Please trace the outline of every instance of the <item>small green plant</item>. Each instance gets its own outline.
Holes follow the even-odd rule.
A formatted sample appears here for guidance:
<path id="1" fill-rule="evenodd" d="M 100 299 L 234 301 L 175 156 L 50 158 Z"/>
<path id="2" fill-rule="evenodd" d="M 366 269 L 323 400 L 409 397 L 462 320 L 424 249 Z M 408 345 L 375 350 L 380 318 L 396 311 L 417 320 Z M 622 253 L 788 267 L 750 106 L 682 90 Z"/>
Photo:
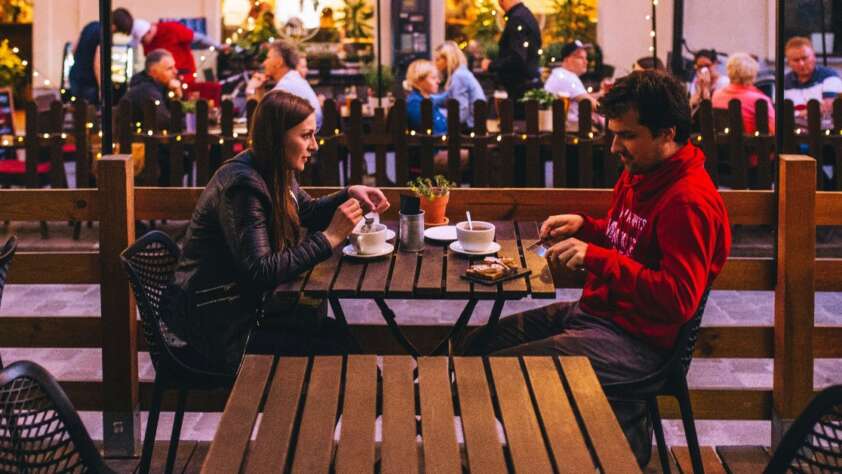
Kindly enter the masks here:
<path id="1" fill-rule="evenodd" d="M 545 109 L 550 108 L 555 100 L 555 96 L 550 92 L 544 89 L 536 88 L 537 89 L 532 89 L 524 93 L 524 96 L 520 100 L 520 102 L 525 102 L 529 100 L 533 100 L 537 101 L 540 108 Z"/>
<path id="2" fill-rule="evenodd" d="M 197 100 L 183 100 L 179 102 L 181 102 L 182 108 L 183 113 L 187 114 L 190 113 L 195 113 L 196 111 Z"/>
<path id="3" fill-rule="evenodd" d="M 0 44 L 0 87 L 18 87 L 24 78 L 26 67 L 21 59 L 9 45 L 9 41 L 5 38 Z"/>
<path id="4" fill-rule="evenodd" d="M 407 185 L 411 190 L 419 196 L 424 197 L 429 200 L 434 200 L 437 198 L 447 195 L 453 184 L 442 175 L 436 175 L 433 179 L 418 177 L 408 182 Z"/>
<path id="5" fill-rule="evenodd" d="M 364 79 L 366 84 L 372 92 L 376 95 L 378 90 L 378 82 L 377 67 L 375 63 L 364 67 Z M 383 93 L 385 94 L 392 90 L 394 82 L 394 77 L 390 66 L 386 65 L 382 65 L 382 77 Z"/>

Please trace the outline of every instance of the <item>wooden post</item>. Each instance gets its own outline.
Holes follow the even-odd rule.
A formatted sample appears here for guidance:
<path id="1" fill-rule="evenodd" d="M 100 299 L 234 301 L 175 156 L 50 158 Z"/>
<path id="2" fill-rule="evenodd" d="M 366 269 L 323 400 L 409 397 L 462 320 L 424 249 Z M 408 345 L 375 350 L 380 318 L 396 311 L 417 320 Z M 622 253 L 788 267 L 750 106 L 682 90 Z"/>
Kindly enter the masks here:
<path id="1" fill-rule="evenodd" d="M 63 145 L 64 139 L 62 138 L 64 115 L 63 104 L 59 101 L 55 100 L 50 104 L 49 121 L 49 130 L 51 134 L 48 144 L 49 150 L 49 157 L 51 165 L 50 176 L 50 183 L 52 188 L 67 188 L 67 179 L 64 167 L 63 152 Z"/>
<path id="2" fill-rule="evenodd" d="M 421 130 L 419 131 L 421 136 L 421 157 L 420 164 L 422 177 L 432 178 L 435 170 L 434 161 L 435 149 L 433 145 L 433 138 L 430 136 L 434 133 L 433 128 L 433 122 L 432 101 L 426 98 L 422 101 L 421 108 Z"/>
<path id="3" fill-rule="evenodd" d="M 834 161 L 833 166 L 835 178 L 836 191 L 842 191 L 842 178 L 838 174 L 842 168 L 842 138 L 839 136 L 842 131 L 842 97 L 838 97 L 834 100 L 832 113 L 833 123 L 833 131 L 837 136 L 830 140 L 834 150 Z"/>
<path id="4" fill-rule="evenodd" d="M 25 172 L 24 183 L 27 188 L 36 188 L 40 186 L 40 182 L 37 170 L 37 165 L 39 161 L 40 143 L 41 138 L 38 133 L 38 109 L 34 102 L 28 101 L 25 106 L 26 113 L 25 130 Z"/>
<path id="5" fill-rule="evenodd" d="M 195 154 L 197 173 L 196 186 L 205 186 L 209 180 L 213 169 L 210 162 L 209 121 L 208 101 L 204 99 L 200 99 L 196 104 L 196 120 L 195 143 Z"/>
<path id="6" fill-rule="evenodd" d="M 553 187 L 560 188 L 567 186 L 567 150 L 566 127 L 566 111 L 564 105 L 564 101 L 560 99 L 555 99 L 553 105 L 553 122 L 552 141 L 553 177 Z"/>
<path id="7" fill-rule="evenodd" d="M 87 102 L 81 98 L 77 98 L 73 114 L 74 120 L 74 133 L 76 150 L 75 152 L 76 174 L 76 188 L 85 188 L 90 187 L 90 147 L 88 138 L 89 132 L 87 125 L 89 120 Z"/>
<path id="8" fill-rule="evenodd" d="M 514 157 L 515 153 L 514 140 L 512 136 L 514 128 L 514 104 L 511 98 L 507 98 L 500 102 L 499 112 L 500 124 L 500 132 L 502 139 L 498 144 L 498 158 L 499 168 L 494 180 L 488 184 L 491 186 L 509 187 L 515 185 L 515 162 Z"/>
<path id="9" fill-rule="evenodd" d="M 728 135 L 729 153 L 729 160 L 732 172 L 733 180 L 732 186 L 736 189 L 745 189 L 748 187 L 747 172 L 748 165 L 744 140 L 741 106 L 741 101 L 737 98 L 729 100 L 728 113 L 728 123 L 729 131 Z"/>
<path id="10" fill-rule="evenodd" d="M 539 111 L 537 102 L 534 100 L 530 100 L 525 103 L 526 125 L 526 135 L 527 133 L 526 148 L 525 179 L 526 187 L 544 187 L 544 178 L 543 165 L 540 157 L 541 149 L 539 133 Z"/>
<path id="11" fill-rule="evenodd" d="M 158 132 L 159 128 L 157 112 L 157 107 L 164 107 L 164 104 L 154 102 L 150 99 L 143 104 L 143 134 L 145 147 L 145 159 L 144 167 L 139 176 L 138 182 L 146 186 L 158 186 L 159 166 L 158 140 L 154 134 Z"/>
<path id="12" fill-rule="evenodd" d="M 779 161 L 778 235 L 777 254 L 777 282 L 775 291 L 774 360 L 772 430 L 772 443 L 773 449 L 779 443 L 783 434 L 811 399 L 813 391 L 813 372 L 812 335 L 814 322 L 815 266 L 815 248 L 816 162 L 811 157 L 800 155 L 781 155 Z"/>
<path id="13" fill-rule="evenodd" d="M 808 152 L 817 162 L 817 180 L 816 185 L 817 189 L 826 189 L 821 165 L 823 161 L 823 151 L 821 131 L 821 113 L 819 100 L 811 99 L 808 103 L 807 113 L 808 123 L 807 127 L 808 139 Z"/>
<path id="14" fill-rule="evenodd" d="M 774 139 L 769 134 L 769 126 L 768 101 L 761 99 L 757 99 L 755 106 L 756 131 L 758 135 L 754 139 L 755 146 L 754 149 L 757 153 L 758 163 L 755 187 L 757 189 L 770 189 L 772 176 L 770 158 L 772 154 L 772 148 L 774 144 Z"/>
<path id="15" fill-rule="evenodd" d="M 402 98 L 398 98 L 390 110 L 389 114 L 392 137 L 395 155 L 396 183 L 397 186 L 405 186 L 409 179 L 409 155 L 406 132 L 408 123 L 406 113 L 406 101 Z"/>
<path id="16" fill-rule="evenodd" d="M 396 184 L 389 182 L 387 174 L 387 161 L 386 157 L 387 151 L 387 145 L 378 143 L 375 147 L 375 169 L 377 186 L 383 187 Z M 373 131 L 378 140 L 388 138 L 386 134 L 387 128 L 386 123 L 385 110 L 381 107 L 377 107 L 374 111 L 374 116 Z"/>
<path id="17" fill-rule="evenodd" d="M 776 130 L 776 134 L 781 134 L 782 138 L 782 150 L 778 150 L 776 154 L 780 155 L 784 153 L 795 153 L 796 151 L 795 131 L 796 127 L 795 123 L 794 106 L 793 101 L 787 98 L 784 102 L 782 112 L 782 126 L 780 130 Z"/>
<path id="18" fill-rule="evenodd" d="M 590 100 L 583 100 L 578 102 L 579 112 L 579 125 L 578 136 L 576 141 L 578 146 L 577 152 L 578 170 L 579 179 L 578 188 L 585 188 L 594 187 L 593 158 L 593 145 L 592 120 L 592 106 Z"/>
<path id="19" fill-rule="evenodd" d="M 130 154 L 131 152 L 132 135 L 136 127 L 132 123 L 132 109 L 131 102 L 125 97 L 118 103 L 118 110 L 116 115 L 118 140 L 120 153 L 125 154 Z"/>
<path id="20" fill-rule="evenodd" d="M 470 139 L 473 144 L 473 160 L 471 165 L 473 173 L 472 187 L 487 187 L 489 182 L 490 164 L 488 149 L 487 124 L 487 102 L 483 101 L 475 101 L 473 105 L 474 109 L 474 127 Z"/>
<path id="21" fill-rule="evenodd" d="M 460 157 L 461 149 L 461 126 L 459 110 L 459 103 L 454 99 L 449 99 L 446 104 L 448 113 L 447 122 L 447 147 L 448 151 L 447 170 L 447 176 L 450 181 L 459 184 L 461 181 L 461 161 Z"/>
<path id="22" fill-rule="evenodd" d="M 364 149 L 362 139 L 362 112 L 361 103 L 357 98 L 351 101 L 350 114 L 350 121 L 346 133 L 346 141 L 350 157 L 350 180 L 349 184 L 361 184 L 363 180 L 363 176 L 366 172 L 364 153 Z"/>
<path id="23" fill-rule="evenodd" d="M 718 161 L 716 139 L 716 132 L 714 124 L 712 105 L 710 100 L 705 99 L 700 103 L 699 114 L 701 132 L 700 136 L 701 142 L 696 144 L 700 145 L 705 155 L 705 167 L 714 183 L 719 186 Z"/>
<path id="24" fill-rule="evenodd" d="M 221 155 L 220 164 L 225 161 L 234 156 L 234 142 L 233 137 L 234 123 L 234 108 L 233 103 L 230 99 L 222 100 L 221 109 L 221 118 L 220 123 L 221 127 L 220 146 Z"/>
<path id="25" fill-rule="evenodd" d="M 100 209 L 101 317 L 102 330 L 103 424 L 104 449 L 106 456 L 137 456 L 140 439 L 137 349 L 137 320 L 135 304 L 126 273 L 122 267 L 119 255 L 135 238 L 134 191 L 134 177 L 130 155 L 112 155 L 101 158 L 98 168 L 99 203 Z"/>
<path id="26" fill-rule="evenodd" d="M 172 187 L 182 187 L 184 174 L 184 142 L 182 134 L 184 130 L 184 115 L 182 105 L 180 101 L 173 101 L 169 103 L 170 113 L 170 136 L 168 142 L 170 175 L 168 178 L 168 185 Z M 190 174 L 192 177 L 192 169 Z"/>
<path id="27" fill-rule="evenodd" d="M 321 134 L 325 143 L 320 143 L 319 163 L 320 169 L 318 174 L 323 186 L 339 186 L 340 182 L 339 167 L 339 142 L 337 136 L 339 132 L 339 117 L 334 99 L 326 99 L 323 109 L 324 113 Z"/>

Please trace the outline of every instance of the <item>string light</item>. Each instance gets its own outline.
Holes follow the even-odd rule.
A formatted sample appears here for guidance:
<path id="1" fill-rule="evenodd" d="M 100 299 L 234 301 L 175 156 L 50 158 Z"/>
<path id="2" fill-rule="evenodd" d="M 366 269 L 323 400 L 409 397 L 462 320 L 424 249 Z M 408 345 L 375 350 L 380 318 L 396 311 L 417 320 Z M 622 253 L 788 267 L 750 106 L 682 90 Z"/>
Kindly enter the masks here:
<path id="1" fill-rule="evenodd" d="M 755 131 L 754 134 L 755 137 L 759 137 L 760 136 L 760 132 L 759 131 Z"/>
<path id="2" fill-rule="evenodd" d="M 539 49 L 538 52 L 539 55 L 543 55 L 543 49 Z"/>
<path id="3" fill-rule="evenodd" d="M 152 131 L 151 129 L 147 131 L 147 135 L 149 136 L 153 136 L 153 129 Z"/>
<path id="4" fill-rule="evenodd" d="M 18 54 L 20 51 L 18 47 L 14 47 L 13 46 L 12 51 L 14 54 Z"/>
<path id="5" fill-rule="evenodd" d="M 826 130 L 825 134 L 827 135 L 825 136 L 829 136 L 831 135 L 831 131 L 829 130 L 830 129 Z"/>
<path id="6" fill-rule="evenodd" d="M 427 129 L 427 135 L 431 135 L 432 134 L 432 130 L 431 129 Z"/>
<path id="7" fill-rule="evenodd" d="M 726 134 L 726 135 L 730 133 L 730 130 L 727 126 L 724 130 L 724 134 Z"/>
<path id="8" fill-rule="evenodd" d="M 182 136 L 177 134 L 176 139 L 177 142 L 181 142 L 182 140 Z"/>
<path id="9" fill-rule="evenodd" d="M 66 139 L 67 138 L 67 134 L 65 133 L 61 133 L 61 135 L 60 135 L 62 139 Z"/>
<path id="10" fill-rule="evenodd" d="M 529 42 L 528 41 L 524 41 L 523 46 L 526 48 L 530 47 L 529 46 Z"/>
<path id="11" fill-rule="evenodd" d="M 497 141 L 500 142 L 502 141 L 502 135 L 498 135 L 497 137 Z"/>
<path id="12" fill-rule="evenodd" d="M 475 132 L 471 132 L 470 135 L 471 138 L 474 138 L 475 136 Z"/>
<path id="13" fill-rule="evenodd" d="M 224 139 L 222 138 L 219 139 L 219 144 L 222 145 L 224 144 Z"/>
<path id="14" fill-rule="evenodd" d="M 161 103 L 159 99 L 158 101 L 157 98 L 154 102 L 154 104 L 157 108 L 158 105 L 159 107 Z"/>
<path id="15" fill-rule="evenodd" d="M 411 130 L 410 133 L 411 136 L 415 136 L 416 134 L 415 130 Z"/>
<path id="16" fill-rule="evenodd" d="M 447 141 L 447 136 L 445 135 L 444 134 L 441 138 L 442 141 L 445 142 Z"/>
<path id="17" fill-rule="evenodd" d="M 49 133 L 44 133 L 43 136 L 44 139 L 49 139 L 50 137 Z"/>

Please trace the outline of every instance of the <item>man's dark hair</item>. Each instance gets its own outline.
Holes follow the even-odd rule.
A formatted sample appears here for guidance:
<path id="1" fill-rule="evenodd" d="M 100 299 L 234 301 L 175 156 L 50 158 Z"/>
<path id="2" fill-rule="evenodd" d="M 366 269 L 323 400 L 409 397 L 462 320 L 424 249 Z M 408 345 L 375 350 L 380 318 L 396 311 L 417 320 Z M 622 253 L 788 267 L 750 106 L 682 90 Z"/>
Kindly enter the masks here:
<path id="1" fill-rule="evenodd" d="M 111 15 L 112 19 L 112 23 L 118 32 L 122 33 L 127 35 L 131 33 L 133 25 L 133 18 L 129 11 L 124 8 L 118 8 L 113 10 Z"/>
<path id="2" fill-rule="evenodd" d="M 651 56 L 645 56 L 638 59 L 636 63 L 639 67 L 645 70 L 649 70 L 653 69 L 661 71 L 665 71 L 666 69 L 664 64 L 660 58 Z"/>
<path id="3" fill-rule="evenodd" d="M 151 68 L 151 67 L 160 62 L 166 57 L 172 57 L 171 53 L 164 49 L 160 48 L 152 51 L 146 55 L 145 60 L 145 70 L 148 72 Z"/>
<path id="4" fill-rule="evenodd" d="M 685 86 L 674 77 L 662 71 L 648 70 L 634 72 L 617 80 L 613 87 L 599 100 L 599 112 L 608 119 L 617 119 L 630 110 L 637 110 L 639 118 L 639 123 L 645 126 L 655 135 L 663 130 L 675 127 L 675 141 L 681 145 L 688 141 L 691 125 L 691 118 L 688 98 Z"/>
<path id="5" fill-rule="evenodd" d="M 273 49 L 281 57 L 288 68 L 293 69 L 297 66 L 299 59 L 299 53 L 297 47 L 291 43 L 282 40 L 278 40 L 269 44 L 269 48 Z"/>

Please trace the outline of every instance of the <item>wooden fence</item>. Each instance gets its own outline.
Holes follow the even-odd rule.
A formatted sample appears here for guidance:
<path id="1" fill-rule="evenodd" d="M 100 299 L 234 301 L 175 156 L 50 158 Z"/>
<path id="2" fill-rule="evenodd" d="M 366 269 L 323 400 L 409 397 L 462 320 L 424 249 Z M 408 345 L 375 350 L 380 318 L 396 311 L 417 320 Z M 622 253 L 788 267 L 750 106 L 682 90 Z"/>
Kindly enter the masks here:
<path id="1" fill-rule="evenodd" d="M 320 151 L 317 160 L 300 178 L 305 185 L 375 184 L 379 186 L 402 186 L 412 175 L 433 176 L 435 155 L 439 152 L 447 154 L 446 174 L 450 179 L 479 187 L 545 187 L 544 162 L 551 162 L 553 187 L 612 187 L 620 172 L 619 160 L 609 153 L 611 134 L 592 131 L 590 102 L 581 102 L 578 132 L 567 132 L 563 101 L 557 101 L 552 106 L 553 130 L 541 131 L 537 102 L 526 103 L 526 121 L 515 121 L 511 100 L 500 101 L 493 112 L 493 104 L 479 101 L 474 104 L 475 129 L 465 131 L 458 122 L 458 104 L 448 101 L 448 133 L 440 137 L 432 134 L 432 103 L 428 100 L 422 104 L 422 123 L 415 129 L 409 129 L 405 101 L 399 98 L 390 110 L 375 109 L 372 116 L 364 116 L 361 102 L 352 101 L 349 117 L 340 117 L 336 103 L 330 99 L 325 102 L 323 126 L 319 134 Z M 115 112 L 115 140 L 121 153 L 129 153 L 134 142 L 144 144 L 145 165 L 136 182 L 140 185 L 181 185 L 186 172 L 192 185 L 204 185 L 218 165 L 247 145 L 247 120 L 236 128 L 233 103 L 223 100 L 219 115 L 219 127 L 211 126 L 209 103 L 199 100 L 195 112 L 195 132 L 184 131 L 184 112 L 180 103 L 171 103 L 171 123 L 157 123 L 154 103 L 146 104 L 140 121 L 127 101 L 119 103 Z M 744 135 L 739 101 L 733 100 L 727 110 L 714 110 L 709 101 L 703 101 L 697 116 L 699 130 L 691 139 L 706 152 L 708 171 L 717 184 L 733 189 L 770 189 L 773 177 L 774 136 L 769 133 L 768 106 L 762 99 L 756 104 L 756 132 Z M 26 174 L 23 181 L 29 188 L 50 183 L 54 188 L 67 186 L 62 163 L 62 144 L 75 143 L 77 187 L 91 186 L 92 161 L 98 156 L 98 125 L 90 108 L 81 99 L 73 103 L 73 131 L 62 132 L 62 107 L 57 101 L 40 121 L 33 104 L 27 104 L 26 135 L 4 138 L 0 146 L 26 149 Z M 812 156 L 821 156 L 837 170 L 842 164 L 842 98 L 835 99 L 832 126 L 823 130 L 818 101 L 809 103 L 806 126 L 797 126 L 791 100 L 784 103 L 784 153 L 808 152 Z M 818 169 L 819 189 L 842 189 L 842 179 L 828 180 Z M 39 179 L 36 169 L 47 149 L 52 172 Z M 471 164 L 464 174 L 460 169 L 460 154 L 469 152 Z M 189 156 L 185 170 L 183 160 L 160 159 L 165 156 Z M 163 162 L 169 165 L 168 176 L 160 177 Z M 256 105 L 252 100 L 246 108 L 250 118 Z M 394 173 L 387 173 L 387 163 L 394 159 Z M 757 168 L 750 165 L 751 157 L 757 157 Z M 366 160 L 367 152 L 374 166 L 370 169 Z M 488 124 L 496 124 L 497 130 L 489 131 Z M 496 114 L 497 121 L 486 120 Z"/>
<path id="2" fill-rule="evenodd" d="M 127 279 L 119 263 L 119 254 L 135 237 L 135 219 L 189 220 L 202 188 L 135 188 L 131 161 L 126 156 L 105 157 L 98 166 L 98 189 L 60 190 L 0 190 L 0 220 L 63 220 L 108 222 L 100 227 L 99 252 L 19 252 L 11 269 L 10 283 L 101 284 L 101 317 L 47 317 L 9 316 L 0 318 L 0 347 L 102 348 L 103 372 L 102 382 L 65 382 L 61 383 L 79 410 L 104 410 L 106 450 L 113 454 L 131 454 L 140 434 L 137 410 L 149 408 L 153 384 L 138 381 L 137 351 L 146 349 L 138 336 L 138 321 Z M 842 291 L 842 262 L 837 259 L 815 259 L 815 225 L 842 224 L 842 193 L 815 193 L 815 161 L 808 157 L 784 156 L 780 161 L 780 192 L 778 201 L 772 191 L 722 190 L 732 224 L 750 225 L 779 225 L 777 255 L 773 258 L 730 258 L 715 284 L 715 289 L 775 291 L 775 325 L 762 327 L 704 326 L 696 350 L 696 357 L 727 358 L 774 358 L 773 389 L 693 389 L 691 395 L 695 412 L 700 419 L 793 419 L 813 393 L 813 357 L 842 358 L 842 328 L 813 328 L 814 291 Z M 558 203 L 569 203 L 582 212 L 600 216 L 606 212 L 611 190 L 583 189 L 471 189 L 453 189 L 447 213 L 454 219 L 469 206 L 476 217 L 488 220 L 539 220 L 559 211 Z M 394 351 L 396 345 L 384 343 L 385 325 L 355 327 L 361 340 L 379 354 Z M 187 409 L 202 411 L 222 410 L 226 393 L 198 393 L 190 396 Z M 445 328 L 409 328 L 409 333 L 424 336 Z M 664 407 L 666 417 L 675 417 L 678 409 L 667 402 Z M 396 203 L 400 188 L 386 188 L 386 195 Z M 314 196 L 330 192 L 334 188 L 310 188 Z M 561 282 L 562 286 L 581 286 L 579 279 Z M 397 220 L 395 206 L 382 218 Z M 175 400 L 165 400 L 171 410 Z"/>

